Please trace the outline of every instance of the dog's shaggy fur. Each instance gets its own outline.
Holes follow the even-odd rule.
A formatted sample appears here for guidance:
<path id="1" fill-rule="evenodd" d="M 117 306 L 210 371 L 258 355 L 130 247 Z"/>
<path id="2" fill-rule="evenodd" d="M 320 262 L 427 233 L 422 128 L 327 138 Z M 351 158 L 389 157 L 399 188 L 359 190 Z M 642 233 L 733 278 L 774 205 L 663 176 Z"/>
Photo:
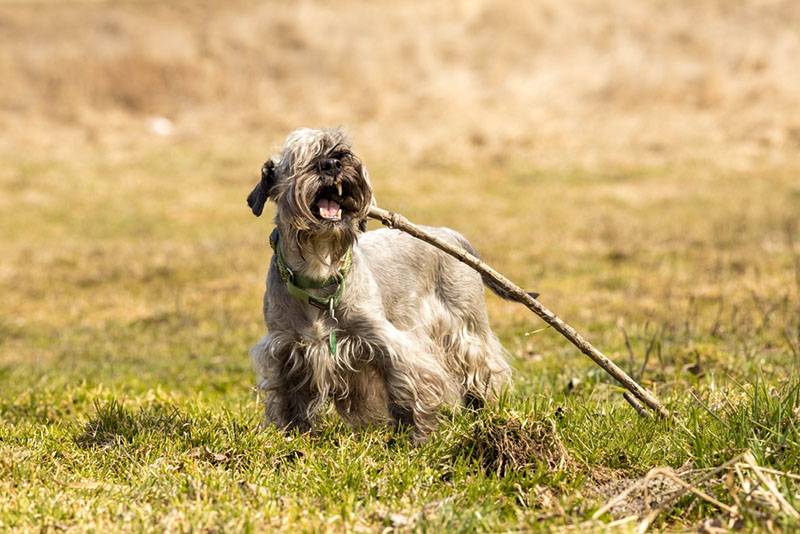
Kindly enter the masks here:
<path id="1" fill-rule="evenodd" d="M 340 415 L 351 424 L 390 423 L 413 426 L 415 439 L 422 440 L 436 426 L 437 413 L 442 405 L 482 405 L 484 400 L 493 398 L 509 379 L 510 369 L 504 357 L 504 351 L 488 324 L 481 277 L 467 266 L 427 244 L 395 230 L 384 229 L 364 233 L 368 210 L 373 200 L 367 169 L 355 155 L 345 134 L 337 129 L 298 129 L 289 135 L 281 152 L 267 161 L 262 169 L 262 179 L 247 199 L 254 213 L 259 216 L 267 199 L 277 203 L 276 225 L 282 254 L 292 271 L 321 280 L 337 273 L 347 251 L 352 245 L 352 266 L 346 275 L 344 292 L 333 314 L 291 297 L 273 258 L 268 273 L 263 312 L 269 333 L 250 351 L 260 386 L 266 393 L 266 420 L 283 428 L 309 430 L 327 399 L 332 399 Z M 429 232 L 474 252 L 464 237 L 448 228 L 425 228 Z M 329 332 L 335 328 L 338 340 L 335 356 L 329 348 Z"/>

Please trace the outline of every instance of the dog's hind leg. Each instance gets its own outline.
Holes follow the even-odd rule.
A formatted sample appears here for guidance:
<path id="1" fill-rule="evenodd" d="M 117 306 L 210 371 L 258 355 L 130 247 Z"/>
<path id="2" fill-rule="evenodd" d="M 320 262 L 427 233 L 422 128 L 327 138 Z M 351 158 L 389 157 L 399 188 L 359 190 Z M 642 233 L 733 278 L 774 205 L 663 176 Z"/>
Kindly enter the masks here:
<path id="1" fill-rule="evenodd" d="M 459 384 L 464 406 L 481 409 L 487 400 L 493 400 L 509 381 L 510 369 L 504 357 L 504 350 L 492 332 L 488 329 L 479 333 L 462 324 L 454 324 L 448 334 L 439 338 L 444 356 L 445 365 Z"/>
<path id="2" fill-rule="evenodd" d="M 492 400 L 509 383 L 511 372 L 504 349 L 490 327 L 481 279 L 473 270 L 451 258 L 444 258 L 438 276 L 435 299 L 429 299 L 428 306 L 430 313 L 426 323 L 431 336 L 440 347 L 444 357 L 444 365 L 461 385 L 462 402 L 467 406 L 480 407 L 487 400 Z"/>
<path id="3" fill-rule="evenodd" d="M 510 375 L 510 369 L 505 359 L 505 353 L 501 345 L 490 329 L 485 312 L 479 307 L 463 309 L 448 309 L 441 300 L 429 299 L 423 308 L 427 313 L 423 315 L 426 329 L 438 349 L 443 365 L 459 388 L 459 394 L 464 405 L 471 408 L 481 408 L 487 400 L 492 400 L 508 382 Z"/>
<path id="4" fill-rule="evenodd" d="M 459 397 L 457 387 L 452 378 L 442 366 L 440 359 L 434 356 L 429 347 L 416 343 L 408 336 L 395 330 L 388 341 L 385 354 L 381 357 L 382 373 L 386 383 L 388 407 L 389 413 L 396 424 L 413 427 L 413 439 L 418 442 L 424 441 L 432 430 L 436 427 L 440 408 L 444 405 L 456 403 Z"/>
<path id="5" fill-rule="evenodd" d="M 476 333 L 480 346 L 472 348 L 479 350 L 481 355 L 477 362 L 474 372 L 473 386 L 468 391 L 466 400 L 470 401 L 468 396 L 478 394 L 485 400 L 494 400 L 503 389 L 509 385 L 511 376 L 511 369 L 506 359 L 506 351 L 488 325 L 486 323 L 480 333 Z"/>

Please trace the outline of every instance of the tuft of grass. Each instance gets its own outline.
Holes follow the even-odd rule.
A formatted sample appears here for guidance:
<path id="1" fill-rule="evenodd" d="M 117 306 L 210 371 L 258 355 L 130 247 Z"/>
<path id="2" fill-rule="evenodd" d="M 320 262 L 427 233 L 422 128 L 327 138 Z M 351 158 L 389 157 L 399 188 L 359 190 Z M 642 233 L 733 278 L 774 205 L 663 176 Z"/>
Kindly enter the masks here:
<path id="1" fill-rule="evenodd" d="M 572 472 L 576 471 L 576 465 L 559 437 L 553 417 L 526 411 L 521 413 L 506 407 L 508 401 L 504 399 L 498 408 L 485 411 L 474 417 L 458 436 L 455 455 L 461 455 L 469 461 L 478 464 L 484 473 L 503 477 L 510 473 L 522 473 L 539 470 Z"/>

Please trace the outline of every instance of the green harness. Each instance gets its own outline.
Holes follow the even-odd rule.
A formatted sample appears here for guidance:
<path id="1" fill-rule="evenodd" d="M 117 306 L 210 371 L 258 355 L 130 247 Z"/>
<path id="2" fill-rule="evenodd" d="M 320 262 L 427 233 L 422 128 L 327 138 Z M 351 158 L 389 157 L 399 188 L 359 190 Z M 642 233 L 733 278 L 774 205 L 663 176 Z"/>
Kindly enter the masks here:
<path id="1" fill-rule="evenodd" d="M 291 296 L 301 302 L 315 307 L 323 311 L 328 311 L 332 319 L 338 323 L 335 314 L 335 308 L 340 302 L 345 286 L 345 278 L 352 265 L 352 247 L 348 248 L 341 261 L 341 265 L 336 274 L 324 279 L 311 278 L 291 270 L 286 262 L 278 242 L 280 233 L 275 229 L 270 236 L 269 241 L 275 257 L 277 270 L 288 291 Z M 336 327 L 333 327 L 329 335 L 329 347 L 331 355 L 335 356 L 337 347 Z M 336 289 L 328 297 L 320 297 L 307 291 L 311 289 L 329 289 L 336 285 Z"/>

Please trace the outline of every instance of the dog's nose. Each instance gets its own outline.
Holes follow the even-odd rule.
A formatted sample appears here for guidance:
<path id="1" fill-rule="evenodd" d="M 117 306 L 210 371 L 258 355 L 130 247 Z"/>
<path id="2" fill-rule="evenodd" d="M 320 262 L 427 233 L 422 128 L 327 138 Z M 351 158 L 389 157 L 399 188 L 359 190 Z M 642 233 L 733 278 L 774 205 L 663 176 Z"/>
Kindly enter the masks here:
<path id="1" fill-rule="evenodd" d="M 341 171 L 342 163 L 337 159 L 332 158 L 321 160 L 318 165 L 321 173 L 332 175 L 337 175 Z"/>

